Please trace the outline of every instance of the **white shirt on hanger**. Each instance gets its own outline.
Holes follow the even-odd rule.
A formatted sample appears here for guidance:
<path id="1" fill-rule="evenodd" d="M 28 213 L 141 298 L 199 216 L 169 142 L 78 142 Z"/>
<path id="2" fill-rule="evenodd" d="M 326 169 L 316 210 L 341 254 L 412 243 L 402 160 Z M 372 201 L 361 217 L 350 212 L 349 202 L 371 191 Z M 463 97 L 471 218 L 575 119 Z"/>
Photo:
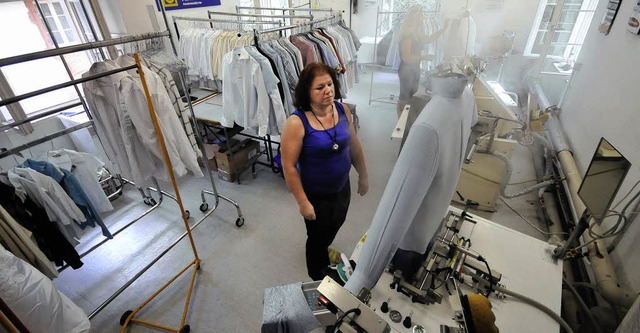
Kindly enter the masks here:
<path id="1" fill-rule="evenodd" d="M 238 47 L 224 56 L 223 61 L 223 115 L 221 121 L 222 126 L 230 127 L 234 127 L 234 122 L 243 127 L 248 128 L 257 128 L 259 137 L 268 134 L 269 120 L 269 97 L 266 89 L 262 72 L 260 66 L 256 60 L 252 58 L 246 50 L 242 47 Z"/>
<path id="2" fill-rule="evenodd" d="M 86 195 L 98 212 L 105 212 L 113 210 L 112 205 L 102 188 L 99 182 L 99 176 L 98 172 L 104 167 L 104 163 L 93 155 L 86 153 L 65 149 L 54 151 L 47 152 L 47 161 L 57 166 L 71 171 L 82 187 Z"/>

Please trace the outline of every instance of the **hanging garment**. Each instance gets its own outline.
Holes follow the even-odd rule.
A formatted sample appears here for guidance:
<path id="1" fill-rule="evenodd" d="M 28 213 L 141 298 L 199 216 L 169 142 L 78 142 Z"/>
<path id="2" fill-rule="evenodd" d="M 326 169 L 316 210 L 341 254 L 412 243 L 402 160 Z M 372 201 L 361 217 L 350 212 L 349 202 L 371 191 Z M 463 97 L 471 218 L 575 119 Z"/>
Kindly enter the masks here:
<path id="1" fill-rule="evenodd" d="M 306 66 L 307 64 L 321 61 L 317 54 L 320 52 L 316 50 L 314 45 L 311 42 L 307 41 L 303 38 L 296 35 L 289 36 L 291 42 L 295 47 L 299 49 L 302 56 L 303 66 Z"/>
<path id="2" fill-rule="evenodd" d="M 181 108 L 181 96 L 172 74 L 168 69 L 154 63 L 153 58 L 148 59 L 146 58 L 141 58 L 143 64 L 159 76 L 164 86 L 176 114 L 181 121 L 182 127 L 191 144 L 195 154 L 199 157 L 201 156 L 201 152 L 197 145 L 193 128 L 191 124 L 189 112 L 187 108 Z"/>
<path id="3" fill-rule="evenodd" d="M 93 155 L 87 153 L 79 152 L 67 149 L 60 149 L 62 150 L 50 151 L 47 154 L 47 161 L 61 168 L 66 169 L 71 171 L 78 181 L 89 199 L 98 212 L 105 212 L 113 210 L 113 206 L 106 195 L 99 182 L 100 175 L 99 174 L 105 164 Z"/>
<path id="4" fill-rule="evenodd" d="M 280 134 L 284 127 L 284 123 L 286 122 L 286 114 L 278 88 L 278 84 L 280 81 L 273 71 L 268 58 L 259 53 L 255 47 L 251 46 L 247 46 L 243 48 L 248 52 L 250 56 L 258 62 L 262 71 L 266 90 L 267 90 L 270 102 L 269 115 L 269 128 L 268 132 L 271 134 L 276 135 Z"/>
<path id="5" fill-rule="evenodd" d="M 20 225 L 13 218 L 1 205 L 0 208 L 0 241 L 15 255 L 21 259 L 31 264 L 44 274 L 50 278 L 54 278 L 58 276 L 58 272 L 32 238 L 31 232 Z M 2 266 L 4 270 L 9 268 Z"/>
<path id="6" fill-rule="evenodd" d="M 180 121 L 176 116 L 170 99 L 161 78 L 156 74 L 144 66 L 142 66 L 151 99 L 164 139 L 174 170 L 185 168 L 193 173 L 195 177 L 203 177 L 204 175 L 197 162 L 197 157 Z M 151 118 L 147 109 L 144 124 L 152 127 L 147 129 L 149 134 L 148 139 L 144 142 L 148 142 L 147 147 L 152 150 L 155 156 L 163 160 L 163 157 L 159 147 L 158 138 L 152 123 L 148 124 L 147 119 L 151 122 Z M 134 58 L 130 56 L 121 56 L 116 61 L 119 65 L 123 67 L 135 64 Z M 142 89 L 138 74 L 135 70 L 130 70 L 129 74 L 136 78 Z M 175 172 L 179 176 L 185 175 L 179 172 Z M 147 105 L 145 97 L 145 106 Z M 165 180 L 170 181 L 167 177 Z M 152 133 L 154 137 L 150 137 Z"/>
<path id="7" fill-rule="evenodd" d="M 129 113 L 137 113 L 144 118 L 144 111 L 148 115 L 148 109 L 146 105 L 144 93 L 133 77 L 124 72 L 119 72 L 108 76 L 82 83 L 85 95 L 98 135 L 102 140 L 103 146 L 108 157 L 114 167 L 114 172 L 120 174 L 125 178 L 133 180 L 137 186 L 141 187 L 159 170 L 164 171 L 163 162 L 159 159 L 147 148 L 137 133 L 138 128 L 134 124 Z M 82 77 L 94 75 L 120 68 L 114 61 L 105 61 L 93 64 L 87 73 Z M 141 131 L 149 132 L 152 130 L 147 126 L 140 126 Z M 126 90 L 128 99 L 123 94 Z"/>
<path id="8" fill-rule="evenodd" d="M 260 66 L 256 60 L 252 58 L 244 48 L 240 47 L 231 52 L 227 53 L 223 59 L 224 64 L 223 69 L 223 115 L 221 119 L 221 124 L 226 127 L 233 127 L 235 123 L 246 128 L 257 128 L 258 136 L 265 136 L 269 127 L 269 96 L 266 89 L 262 72 Z"/>
<path id="9" fill-rule="evenodd" d="M 355 270 L 344 287 L 356 295 L 363 286 L 370 289 L 376 284 L 384 269 L 390 261 L 397 248 L 422 254 L 437 231 L 439 226 L 447 211 L 459 177 L 470 132 L 477 119 L 477 114 L 474 95 L 470 87 L 466 85 L 468 78 L 459 78 L 459 94 L 448 95 L 451 91 L 442 87 L 449 85 L 446 79 L 433 79 L 433 96 L 412 126 L 404 146 L 398 158 L 373 219 Z"/>
<path id="10" fill-rule="evenodd" d="M 291 87 L 289 84 L 289 80 L 286 79 L 287 77 L 285 66 L 279 54 L 273 51 L 273 49 L 267 46 L 263 43 L 259 43 L 258 49 L 262 52 L 261 53 L 270 59 L 275 63 L 276 67 L 276 74 L 280 79 L 281 84 L 282 83 L 284 99 L 283 97 L 284 106 L 288 116 L 296 109 L 293 105 L 293 96 L 291 92 L 295 90 L 295 86 Z"/>
<path id="11" fill-rule="evenodd" d="M 44 207 L 51 220 L 59 221 L 66 225 L 83 222 L 87 221 L 82 212 L 59 184 L 53 179 L 29 168 L 14 167 L 8 172 L 8 176 L 11 183 L 18 191 L 24 189 L 26 193 L 43 207 Z"/>
<path id="12" fill-rule="evenodd" d="M 87 315 L 77 306 L 53 286 L 51 280 L 31 266 L 10 253 L 0 246 L 0 269 L 0 297 L 21 320 L 30 332 L 54 332 L 77 333 L 89 333 L 91 325 Z"/>
<path id="13" fill-rule="evenodd" d="M 17 196 L 13 188 L 0 182 L 0 205 L 22 226 L 32 233 L 38 247 L 45 255 L 48 259 L 52 261 L 58 266 L 63 266 L 65 261 L 74 269 L 81 267 L 83 263 L 80 259 L 79 255 L 75 249 L 59 230 L 55 223 L 49 220 L 44 210 L 36 205 L 29 197 L 24 200 L 24 201 Z"/>
<path id="14" fill-rule="evenodd" d="M 59 168 L 49 162 L 43 161 L 38 161 L 27 159 L 23 164 L 24 167 L 30 168 L 42 174 L 50 177 L 60 184 L 64 190 L 77 206 L 83 214 L 86 219 L 86 221 L 78 225 L 83 229 L 87 226 L 95 227 L 96 222 L 99 225 L 104 236 L 110 239 L 113 237 L 104 223 L 93 205 L 85 193 L 81 185 L 72 173 L 68 170 Z"/>

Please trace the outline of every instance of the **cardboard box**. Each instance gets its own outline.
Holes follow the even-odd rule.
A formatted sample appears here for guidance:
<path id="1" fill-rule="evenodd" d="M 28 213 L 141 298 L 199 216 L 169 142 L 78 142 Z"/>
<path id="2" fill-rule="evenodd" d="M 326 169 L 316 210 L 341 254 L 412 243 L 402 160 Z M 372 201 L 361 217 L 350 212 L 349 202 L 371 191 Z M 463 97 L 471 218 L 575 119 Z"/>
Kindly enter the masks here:
<path id="1" fill-rule="evenodd" d="M 218 168 L 218 175 L 220 179 L 233 182 L 236 178 L 236 173 L 246 167 L 250 160 L 260 152 L 260 142 L 250 139 L 246 139 L 240 142 L 236 141 L 231 143 L 232 145 L 230 151 L 226 145 L 221 146 L 215 153 L 215 157 Z"/>
<path id="2" fill-rule="evenodd" d="M 214 144 L 204 144 L 205 153 L 206 153 L 208 159 L 208 164 L 211 171 L 217 171 L 218 169 L 217 163 L 215 159 L 215 153 L 219 148 L 219 146 Z M 202 162 L 202 158 L 198 156 L 198 163 L 200 167 L 204 167 L 204 165 Z"/>

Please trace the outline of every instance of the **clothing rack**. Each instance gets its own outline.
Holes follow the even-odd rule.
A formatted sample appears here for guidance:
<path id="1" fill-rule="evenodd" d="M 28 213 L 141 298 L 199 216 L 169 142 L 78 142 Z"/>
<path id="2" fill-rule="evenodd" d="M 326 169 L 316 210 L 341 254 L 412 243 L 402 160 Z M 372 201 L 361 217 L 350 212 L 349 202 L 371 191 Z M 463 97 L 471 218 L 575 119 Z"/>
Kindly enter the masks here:
<path id="1" fill-rule="evenodd" d="M 168 329 L 167 327 L 137 319 L 132 317 L 168 286 L 191 267 L 193 267 L 193 272 L 184 308 L 180 331 L 188 329 L 188 325 L 184 325 L 195 278 L 196 271 L 199 267 L 201 260 L 198 256 L 191 232 L 196 227 L 206 219 L 217 207 L 220 197 L 237 207 L 238 219 L 244 221 L 238 204 L 232 200 L 217 193 L 214 181 L 207 163 L 203 163 L 210 179 L 216 199 L 216 205 L 199 220 L 190 227 L 188 223 L 188 211 L 184 209 L 171 164 L 165 145 L 162 132 L 159 126 L 147 87 L 139 57 L 135 54 L 136 64 L 79 79 L 73 79 L 67 82 L 9 98 L 0 101 L 0 106 L 2 106 L 59 89 L 72 86 L 85 82 L 132 69 L 137 69 L 141 76 L 142 85 L 145 92 L 150 113 L 157 134 L 162 147 L 163 156 L 176 194 L 176 198 L 160 190 L 155 181 L 157 188 L 147 188 L 159 194 L 159 202 L 125 226 L 113 234 L 114 236 L 138 220 L 145 216 L 161 204 L 163 195 L 171 196 L 179 204 L 186 232 L 175 241 L 119 289 L 87 317 L 92 318 L 103 309 L 184 238 L 188 235 L 194 255 L 194 260 L 134 311 L 128 311 L 123 314 L 121 321 L 124 331 L 129 323 L 137 322 L 163 329 Z M 169 30 L 165 31 L 118 38 L 31 53 L 7 58 L 0 59 L 0 67 L 19 63 L 34 60 L 104 47 L 163 37 L 170 37 Z M 83 105 L 90 120 L 85 123 L 54 133 L 0 153 L 0 158 L 12 155 L 41 143 L 86 127 L 94 125 L 85 103 L 72 103 L 63 107 L 2 126 L 2 130 L 32 121 L 43 118 L 70 108 Z M 194 131 L 204 159 L 208 160 L 198 131 Z M 105 240 L 82 255 L 86 255 L 108 240 Z M 188 105 L 194 119 L 192 104 L 188 99 Z M 184 88 L 184 78 L 182 82 Z M 180 329 L 170 329 L 176 331 Z M 124 180 L 129 183 L 134 183 Z"/>
<path id="2" fill-rule="evenodd" d="M 243 17 L 249 17 L 272 18 L 284 18 L 291 19 L 295 18 L 308 19 L 313 19 L 313 15 L 278 15 L 258 14 L 236 13 L 223 12 L 211 11 L 206 11 L 210 19 L 213 15 L 233 16 L 238 17 L 238 20 Z"/>

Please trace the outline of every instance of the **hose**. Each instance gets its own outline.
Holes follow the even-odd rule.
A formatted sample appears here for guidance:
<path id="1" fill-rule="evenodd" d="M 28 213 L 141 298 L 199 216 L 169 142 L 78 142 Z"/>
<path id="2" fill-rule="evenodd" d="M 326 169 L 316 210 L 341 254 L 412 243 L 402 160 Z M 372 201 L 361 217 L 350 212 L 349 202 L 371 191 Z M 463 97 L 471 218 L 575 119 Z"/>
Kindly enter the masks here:
<path id="1" fill-rule="evenodd" d="M 507 157 L 503 154 L 494 150 L 491 154 L 501 159 L 505 164 L 505 171 L 501 185 L 500 192 L 502 197 L 510 199 L 521 196 L 525 194 L 529 193 L 548 186 L 555 183 L 556 181 L 552 179 L 539 183 L 521 191 L 514 194 L 506 194 L 506 187 L 511 177 L 512 171 L 513 169 L 511 163 Z"/>
<path id="2" fill-rule="evenodd" d="M 591 312 L 589 308 L 575 288 L 570 282 L 565 279 L 567 278 L 563 278 L 563 281 L 565 285 L 574 295 L 579 304 L 583 309 L 585 313 L 589 319 L 592 323 L 596 333 L 603 333 L 602 329 L 597 321 Z"/>
<path id="3" fill-rule="evenodd" d="M 557 314 L 555 312 L 544 305 L 526 296 L 516 293 L 505 288 L 500 286 L 495 286 L 496 291 L 501 292 L 505 294 L 521 300 L 537 308 L 548 315 L 561 325 L 567 333 L 573 333 L 573 331 L 569 325 Z"/>

